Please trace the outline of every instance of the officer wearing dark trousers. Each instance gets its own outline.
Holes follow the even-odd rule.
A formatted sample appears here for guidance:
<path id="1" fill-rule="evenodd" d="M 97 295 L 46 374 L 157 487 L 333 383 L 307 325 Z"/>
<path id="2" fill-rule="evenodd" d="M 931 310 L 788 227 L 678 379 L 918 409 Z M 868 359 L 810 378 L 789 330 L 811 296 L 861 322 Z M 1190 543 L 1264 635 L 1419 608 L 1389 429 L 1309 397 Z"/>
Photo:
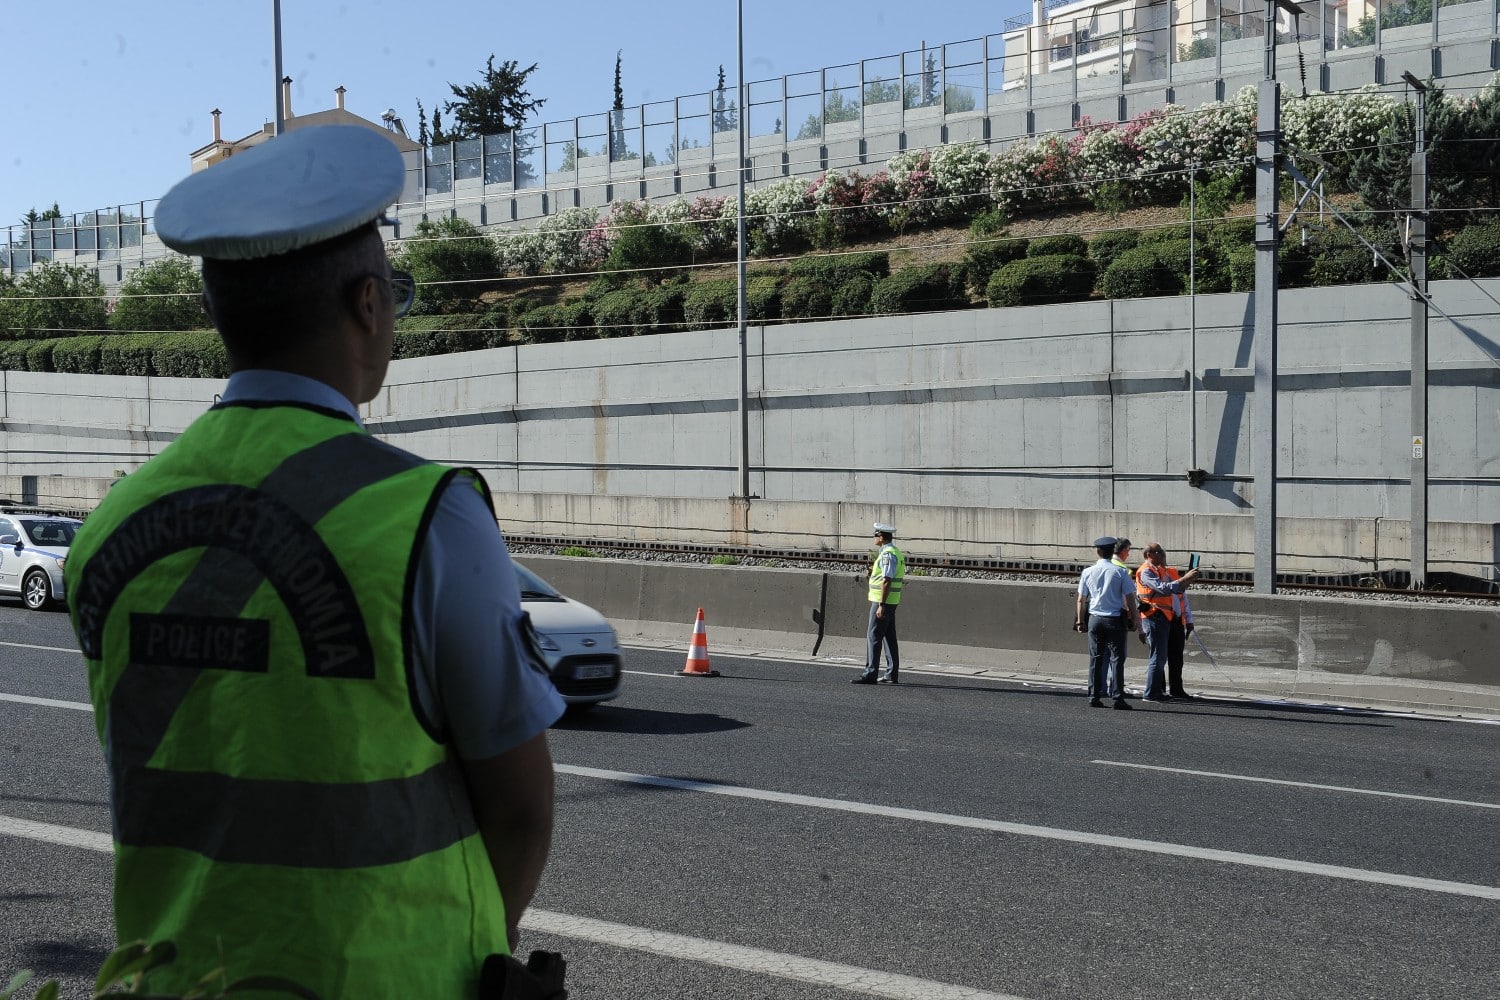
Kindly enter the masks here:
<path id="1" fill-rule="evenodd" d="M 1122 677 L 1126 651 L 1126 633 L 1136 628 L 1137 611 L 1134 587 L 1127 571 L 1112 563 L 1116 542 L 1114 537 L 1102 537 L 1093 542 L 1098 560 L 1082 572 L 1079 583 L 1074 630 L 1088 633 L 1090 662 L 1088 689 L 1089 707 L 1103 707 L 1102 697 L 1108 689 L 1110 675 Z M 1114 694 L 1113 708 L 1129 710 L 1131 706 L 1124 698 L 1122 690 Z"/>
<path id="2" fill-rule="evenodd" d="M 877 522 L 874 526 L 874 537 L 880 547 L 875 555 L 869 580 L 870 609 L 867 630 L 867 660 L 862 674 L 851 682 L 858 684 L 872 684 L 877 683 L 883 645 L 889 662 L 888 674 L 878 677 L 880 683 L 899 684 L 899 650 L 896 627 L 896 615 L 904 584 L 905 556 L 893 543 L 894 526 Z"/>

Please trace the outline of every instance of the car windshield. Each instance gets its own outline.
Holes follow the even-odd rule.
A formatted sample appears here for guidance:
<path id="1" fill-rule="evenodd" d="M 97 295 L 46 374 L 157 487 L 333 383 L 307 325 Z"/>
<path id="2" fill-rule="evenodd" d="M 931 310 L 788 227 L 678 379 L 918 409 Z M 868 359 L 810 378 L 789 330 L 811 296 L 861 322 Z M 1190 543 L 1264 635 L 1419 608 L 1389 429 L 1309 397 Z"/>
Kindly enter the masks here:
<path id="1" fill-rule="evenodd" d="M 541 578 L 518 563 L 513 563 L 522 601 L 559 601 L 563 600 L 562 596 L 549 584 Z"/>
<path id="2" fill-rule="evenodd" d="M 61 547 L 71 546 L 78 525 L 70 521 L 46 519 L 23 519 L 18 520 L 34 544 Z"/>

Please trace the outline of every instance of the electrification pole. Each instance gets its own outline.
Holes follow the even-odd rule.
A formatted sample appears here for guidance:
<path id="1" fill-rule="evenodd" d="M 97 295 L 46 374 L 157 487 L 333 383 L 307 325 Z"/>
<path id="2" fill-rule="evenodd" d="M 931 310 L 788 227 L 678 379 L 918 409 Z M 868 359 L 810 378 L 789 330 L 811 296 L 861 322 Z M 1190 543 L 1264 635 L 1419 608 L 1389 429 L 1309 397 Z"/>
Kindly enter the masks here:
<path id="1" fill-rule="evenodd" d="M 1428 88 L 1409 71 L 1402 77 L 1416 93 L 1415 143 L 1411 161 L 1411 209 L 1408 246 L 1413 290 L 1411 302 L 1411 371 L 1410 394 L 1412 446 L 1410 480 L 1410 589 L 1420 590 L 1426 587 L 1428 544 L 1428 472 L 1426 456 L 1429 445 L 1427 434 L 1428 375 L 1427 228 L 1428 199 L 1425 136 L 1425 97 Z"/>

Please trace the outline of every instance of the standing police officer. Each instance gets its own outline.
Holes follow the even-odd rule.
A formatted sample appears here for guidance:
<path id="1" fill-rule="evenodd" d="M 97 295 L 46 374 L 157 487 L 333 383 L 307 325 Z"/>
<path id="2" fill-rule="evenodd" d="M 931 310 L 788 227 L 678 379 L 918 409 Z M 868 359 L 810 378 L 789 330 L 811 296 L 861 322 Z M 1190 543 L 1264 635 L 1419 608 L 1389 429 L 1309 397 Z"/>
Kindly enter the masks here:
<path id="1" fill-rule="evenodd" d="M 1082 571 L 1078 588 L 1074 631 L 1088 633 L 1090 660 L 1088 690 L 1090 707 L 1103 707 L 1102 697 L 1106 692 L 1111 672 L 1123 684 L 1123 671 L 1126 654 L 1126 632 L 1135 630 L 1137 613 L 1135 592 L 1128 573 L 1112 562 L 1117 541 L 1114 537 L 1102 537 L 1093 542 L 1098 561 Z M 1131 709 L 1123 695 L 1123 687 L 1112 693 L 1114 709 Z"/>
<path id="2" fill-rule="evenodd" d="M 906 565 L 904 554 L 893 544 L 895 526 L 877 522 L 874 526 L 874 538 L 879 546 L 872 563 L 868 591 L 870 609 L 867 630 L 867 661 L 862 674 L 851 682 L 857 684 L 872 684 L 877 683 L 883 644 L 889 661 L 888 673 L 878 678 L 880 683 L 899 684 L 899 650 L 896 626 L 896 613 L 902 594 Z"/>
<path id="3" fill-rule="evenodd" d="M 232 374 L 220 400 L 156 457 L 116 484 L 79 532 L 65 568 L 72 620 L 87 664 L 96 722 L 109 769 L 115 845 L 115 921 L 119 940 L 172 941 L 177 959 L 145 976 L 149 993 L 181 993 L 217 967 L 230 981 L 255 974 L 290 978 L 324 997 L 474 996 L 486 956 L 506 953 L 547 862 L 553 819 L 553 770 L 545 732 L 564 707 L 533 655 L 509 557 L 479 473 L 434 464 L 377 440 L 363 429 L 357 407 L 378 395 L 391 357 L 395 320 L 412 304 L 413 282 L 391 271 L 376 221 L 404 188 L 404 163 L 387 138 L 361 127 L 333 126 L 295 130 L 180 182 L 158 204 L 155 227 L 166 246 L 203 259 L 205 304 L 225 346 Z"/>

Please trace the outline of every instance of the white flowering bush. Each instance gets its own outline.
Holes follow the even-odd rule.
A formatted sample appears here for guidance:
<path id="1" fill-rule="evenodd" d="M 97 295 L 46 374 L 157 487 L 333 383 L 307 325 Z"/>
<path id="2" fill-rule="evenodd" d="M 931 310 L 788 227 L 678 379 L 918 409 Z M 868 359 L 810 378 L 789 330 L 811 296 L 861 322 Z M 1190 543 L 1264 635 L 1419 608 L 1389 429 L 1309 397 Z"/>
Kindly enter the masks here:
<path id="1" fill-rule="evenodd" d="M 940 147 L 932 151 L 931 168 L 937 191 L 942 199 L 939 205 L 940 214 L 948 218 L 966 217 L 989 207 L 989 154 L 981 145 L 972 143 L 960 143 Z"/>
<path id="2" fill-rule="evenodd" d="M 1310 178 L 1319 168 L 1311 158 L 1301 154 L 1313 154 L 1333 166 L 1333 183 L 1342 186 L 1349 164 L 1362 152 L 1371 150 L 1378 144 L 1381 132 L 1402 114 L 1401 103 L 1378 92 L 1372 83 L 1353 93 L 1337 95 L 1319 94 L 1285 100 L 1282 111 L 1282 126 L 1291 156 Z"/>
<path id="3" fill-rule="evenodd" d="M 1255 142 L 1256 100 L 1254 87 L 1245 87 L 1230 102 L 1212 102 L 1190 112 L 1174 105 L 1163 108 L 1161 115 L 1140 131 L 1141 160 L 1137 180 L 1144 197 L 1159 199 L 1186 189 L 1185 165 L 1194 159 L 1199 163 L 1202 179 L 1223 178 L 1238 186 L 1248 185 Z M 1164 140 L 1166 149 L 1158 148 Z"/>
<path id="4" fill-rule="evenodd" d="M 1076 174 L 1067 143 L 1054 134 L 1018 142 L 995 156 L 990 165 L 991 197 L 998 206 L 1009 212 L 1039 208 L 1068 202 L 1077 199 Z"/>
<path id="5" fill-rule="evenodd" d="M 565 271 L 579 270 L 589 263 L 589 256 L 583 252 L 584 240 L 599 220 L 597 210 L 590 208 L 569 208 L 545 219 L 534 229 L 507 237 L 501 245 L 502 257 L 507 267 L 528 275 L 539 274 L 542 270 Z"/>
<path id="6" fill-rule="evenodd" d="M 781 253 L 807 241 L 811 231 L 813 207 L 807 195 L 808 183 L 796 178 L 787 178 L 765 187 L 749 191 L 746 196 L 746 225 L 758 253 L 765 254 Z M 727 199 L 724 208 L 733 219 L 737 206 L 736 199 Z"/>

